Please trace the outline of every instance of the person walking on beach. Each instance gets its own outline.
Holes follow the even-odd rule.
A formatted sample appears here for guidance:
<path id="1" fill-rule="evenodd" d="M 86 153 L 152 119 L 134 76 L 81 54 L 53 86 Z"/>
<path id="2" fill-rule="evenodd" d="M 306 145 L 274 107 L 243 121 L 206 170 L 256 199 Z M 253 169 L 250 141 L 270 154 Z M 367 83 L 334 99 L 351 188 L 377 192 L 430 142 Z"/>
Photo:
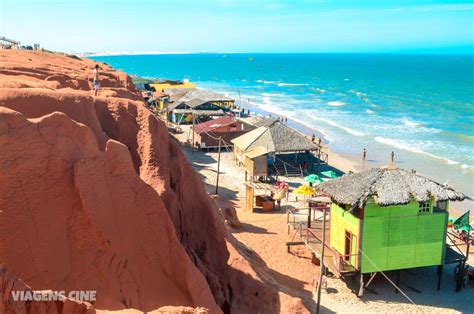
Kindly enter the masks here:
<path id="1" fill-rule="evenodd" d="M 99 66 L 100 65 L 96 64 L 93 71 L 93 80 L 94 96 L 96 97 L 100 88 L 99 75 Z"/>
<path id="2" fill-rule="evenodd" d="M 394 163 L 394 153 L 392 150 L 391 155 L 391 162 Z"/>
<path id="3" fill-rule="evenodd" d="M 364 147 L 363 152 L 363 159 L 365 162 L 367 154 L 367 151 Z"/>

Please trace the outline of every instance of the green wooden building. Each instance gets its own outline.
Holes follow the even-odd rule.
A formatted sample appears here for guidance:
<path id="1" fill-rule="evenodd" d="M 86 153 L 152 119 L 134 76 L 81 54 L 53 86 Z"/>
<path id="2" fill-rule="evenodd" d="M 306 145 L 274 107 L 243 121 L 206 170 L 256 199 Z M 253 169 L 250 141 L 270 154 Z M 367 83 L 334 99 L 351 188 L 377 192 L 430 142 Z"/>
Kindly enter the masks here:
<path id="1" fill-rule="evenodd" d="M 465 196 L 449 187 L 435 182 L 412 171 L 394 168 L 375 168 L 359 173 L 350 174 L 322 184 L 318 187 L 329 196 L 333 202 L 330 209 L 329 247 L 339 258 L 338 263 L 345 264 L 343 268 L 361 274 L 361 286 L 363 286 L 363 274 L 428 266 L 442 266 L 445 260 L 446 240 L 449 200 L 463 200 Z"/>

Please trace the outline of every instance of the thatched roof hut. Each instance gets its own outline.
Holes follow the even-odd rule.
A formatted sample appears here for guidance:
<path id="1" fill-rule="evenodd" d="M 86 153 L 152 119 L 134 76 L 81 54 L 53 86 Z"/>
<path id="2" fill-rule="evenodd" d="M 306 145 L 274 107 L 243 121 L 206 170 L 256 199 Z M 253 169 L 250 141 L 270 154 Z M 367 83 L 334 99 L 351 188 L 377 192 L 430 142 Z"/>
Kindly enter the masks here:
<path id="1" fill-rule="evenodd" d="M 436 201 L 441 201 L 450 200 L 457 201 L 465 199 L 465 195 L 446 185 L 440 184 L 414 172 L 396 168 L 375 168 L 359 173 L 348 174 L 336 179 L 320 184 L 318 187 L 330 197 L 335 203 L 339 204 L 350 205 L 354 208 L 363 208 L 369 198 L 373 197 L 374 202 L 378 205 L 382 206 L 407 204 L 414 199 L 419 202 L 425 202 L 432 198 Z"/>
<path id="2" fill-rule="evenodd" d="M 314 151 L 319 149 L 318 145 L 297 131 L 276 120 L 265 119 L 261 124 L 255 124 L 256 129 L 241 136 L 233 140 L 234 145 L 236 145 L 243 151 L 248 151 L 258 147 L 266 147 L 267 153 L 278 152 Z"/>

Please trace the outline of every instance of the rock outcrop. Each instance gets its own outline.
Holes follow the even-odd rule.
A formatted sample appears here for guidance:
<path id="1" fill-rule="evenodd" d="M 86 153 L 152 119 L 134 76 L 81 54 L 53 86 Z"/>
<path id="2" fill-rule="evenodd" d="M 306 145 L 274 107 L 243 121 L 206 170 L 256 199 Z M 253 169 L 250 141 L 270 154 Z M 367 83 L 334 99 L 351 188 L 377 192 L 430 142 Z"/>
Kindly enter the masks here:
<path id="1" fill-rule="evenodd" d="M 169 306 L 206 309 L 210 312 L 261 312 L 272 313 L 289 310 L 305 310 L 301 302 L 279 292 L 277 287 L 268 283 L 247 259 L 246 252 L 227 231 L 215 202 L 206 194 L 198 176 L 189 165 L 178 144 L 171 140 L 164 125 L 145 108 L 139 94 L 126 74 L 101 63 L 101 92 L 93 98 L 88 78 L 95 61 L 81 60 L 57 54 L 21 51 L 0 51 L 0 261 L 34 290 L 97 290 L 97 299 L 92 306 L 98 310 L 132 309 L 150 311 Z"/>

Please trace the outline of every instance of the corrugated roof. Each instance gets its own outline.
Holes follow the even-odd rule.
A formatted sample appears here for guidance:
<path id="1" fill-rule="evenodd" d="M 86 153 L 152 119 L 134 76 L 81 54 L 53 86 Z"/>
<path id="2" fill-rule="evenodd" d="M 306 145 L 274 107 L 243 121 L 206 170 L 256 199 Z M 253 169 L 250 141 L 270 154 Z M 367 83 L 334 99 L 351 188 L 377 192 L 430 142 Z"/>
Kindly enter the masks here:
<path id="1" fill-rule="evenodd" d="M 222 117 L 204 122 L 198 124 L 194 126 L 194 130 L 198 133 L 205 132 L 211 132 L 216 129 L 225 126 L 237 123 L 238 122 L 234 117 L 228 116 L 224 116 L 226 117 Z M 242 131 L 240 130 L 235 130 L 238 131 Z"/>
<path id="2" fill-rule="evenodd" d="M 224 115 L 224 114 L 223 110 L 202 110 L 182 109 L 175 109 L 174 108 L 173 113 L 180 114 L 193 114 L 193 112 L 196 117 L 201 116 L 220 116 Z"/>

